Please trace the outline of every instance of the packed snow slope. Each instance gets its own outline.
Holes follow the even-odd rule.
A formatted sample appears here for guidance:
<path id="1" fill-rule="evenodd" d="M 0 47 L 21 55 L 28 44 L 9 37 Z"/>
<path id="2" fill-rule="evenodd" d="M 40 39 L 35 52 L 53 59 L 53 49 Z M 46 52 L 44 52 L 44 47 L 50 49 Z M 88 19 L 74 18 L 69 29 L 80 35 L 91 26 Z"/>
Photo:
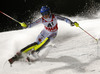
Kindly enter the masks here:
<path id="1" fill-rule="evenodd" d="M 41 24 L 38 25 L 28 29 L 25 29 L 16 31 L 4 32 L 0 33 L 0 74 L 100 74 L 100 60 L 99 58 L 100 54 L 99 50 L 100 50 L 99 46 L 100 44 L 97 45 L 97 42 L 92 38 L 84 32 L 79 28 L 74 26 L 75 27 L 71 27 L 70 25 L 63 21 L 58 20 L 59 29 L 58 34 L 54 41 L 49 44 L 50 45 L 53 47 L 49 47 L 49 51 L 50 50 L 46 58 L 31 63 L 31 65 L 24 61 L 15 62 L 11 68 L 7 61 L 10 58 L 18 51 L 22 48 L 35 41 L 36 39 L 36 38 L 43 28 L 43 25 Z M 80 26 L 96 38 L 99 39 L 100 37 L 100 19 L 84 19 L 77 17 L 73 18 L 71 18 L 71 20 L 76 21 L 80 24 Z M 46 53 L 48 52 L 46 51 L 45 51 Z M 45 55 L 44 51 L 42 54 L 44 53 Z"/>

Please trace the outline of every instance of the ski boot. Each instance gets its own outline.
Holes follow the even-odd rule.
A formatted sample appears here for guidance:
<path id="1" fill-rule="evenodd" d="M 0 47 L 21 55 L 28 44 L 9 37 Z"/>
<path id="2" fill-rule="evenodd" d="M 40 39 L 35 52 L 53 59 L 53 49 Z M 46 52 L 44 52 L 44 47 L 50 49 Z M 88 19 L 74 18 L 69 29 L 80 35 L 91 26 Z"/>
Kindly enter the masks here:
<path id="1" fill-rule="evenodd" d="M 17 53 L 16 54 L 16 55 L 8 60 L 10 64 L 12 64 L 16 61 L 18 61 L 21 57 L 21 53 L 19 52 Z"/>

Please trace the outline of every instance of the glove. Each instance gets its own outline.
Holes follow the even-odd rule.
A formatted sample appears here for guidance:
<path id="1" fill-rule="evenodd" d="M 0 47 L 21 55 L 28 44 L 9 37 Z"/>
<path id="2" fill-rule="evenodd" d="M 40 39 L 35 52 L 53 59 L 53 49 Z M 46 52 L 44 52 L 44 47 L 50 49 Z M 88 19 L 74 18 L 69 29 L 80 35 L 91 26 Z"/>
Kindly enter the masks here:
<path id="1" fill-rule="evenodd" d="M 72 21 L 71 26 L 74 26 L 79 27 L 79 24 L 77 22 L 73 22 Z"/>
<path id="2" fill-rule="evenodd" d="M 20 21 L 20 25 L 25 28 L 29 27 L 23 22 L 21 23 Z"/>
<path id="3" fill-rule="evenodd" d="M 74 22 L 71 22 L 71 26 L 74 26 Z"/>
<path id="4" fill-rule="evenodd" d="M 76 22 L 74 22 L 74 25 L 77 27 L 79 27 L 79 24 Z"/>

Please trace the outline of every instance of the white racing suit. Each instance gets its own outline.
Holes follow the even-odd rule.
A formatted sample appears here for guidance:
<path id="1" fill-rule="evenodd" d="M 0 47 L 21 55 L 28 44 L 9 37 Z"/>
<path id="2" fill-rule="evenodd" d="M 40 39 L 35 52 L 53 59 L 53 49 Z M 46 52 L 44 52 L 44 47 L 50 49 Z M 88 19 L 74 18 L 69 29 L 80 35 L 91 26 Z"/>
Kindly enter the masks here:
<path id="1" fill-rule="evenodd" d="M 42 23 L 43 23 L 44 27 L 44 28 L 38 36 L 36 41 L 38 44 L 42 42 L 46 37 L 49 37 L 50 39 L 51 40 L 55 38 L 57 34 L 58 28 L 58 26 L 57 19 L 62 20 L 70 24 L 72 23 L 72 21 L 66 18 L 52 14 L 51 14 L 50 18 L 45 19 L 45 18 L 42 17 L 37 20 L 28 26 L 31 27 L 37 24 Z"/>
<path id="2" fill-rule="evenodd" d="M 68 19 L 69 18 L 61 17 L 62 16 L 54 15 L 54 14 L 52 14 L 50 15 L 50 18 L 45 19 L 45 18 L 42 17 L 37 20 L 29 25 L 28 27 L 31 27 L 35 25 L 40 23 L 43 23 L 44 26 L 44 28 L 38 36 L 35 43 L 33 43 L 27 46 L 21 50 L 21 52 L 25 51 L 25 53 L 32 49 L 36 50 L 37 52 L 38 48 L 37 49 L 34 49 L 34 45 L 36 45 L 36 44 L 39 45 L 40 44 L 41 46 L 39 46 L 39 48 L 42 47 L 45 44 L 49 43 L 47 41 L 49 41 L 55 38 L 57 34 L 57 31 L 58 31 L 58 23 L 57 23 L 57 19 L 62 20 L 70 24 L 72 24 L 72 21 Z M 47 41 L 45 41 L 44 43 L 42 43 L 45 40 L 45 38 L 48 38 Z M 41 45 L 41 42 L 43 45 Z M 49 40 L 48 40 L 49 39 Z M 47 42 L 47 43 L 46 43 Z M 40 50 L 40 49 L 39 50 Z"/>

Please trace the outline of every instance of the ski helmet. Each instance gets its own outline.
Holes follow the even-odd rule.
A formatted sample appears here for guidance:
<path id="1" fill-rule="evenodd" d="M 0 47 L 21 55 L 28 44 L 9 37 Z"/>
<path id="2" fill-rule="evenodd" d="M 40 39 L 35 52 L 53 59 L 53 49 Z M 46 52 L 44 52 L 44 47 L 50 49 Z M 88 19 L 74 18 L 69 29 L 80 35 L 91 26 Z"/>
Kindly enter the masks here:
<path id="1" fill-rule="evenodd" d="M 50 8 L 47 6 L 42 6 L 40 10 L 40 11 L 43 16 L 46 15 L 50 15 Z"/>

